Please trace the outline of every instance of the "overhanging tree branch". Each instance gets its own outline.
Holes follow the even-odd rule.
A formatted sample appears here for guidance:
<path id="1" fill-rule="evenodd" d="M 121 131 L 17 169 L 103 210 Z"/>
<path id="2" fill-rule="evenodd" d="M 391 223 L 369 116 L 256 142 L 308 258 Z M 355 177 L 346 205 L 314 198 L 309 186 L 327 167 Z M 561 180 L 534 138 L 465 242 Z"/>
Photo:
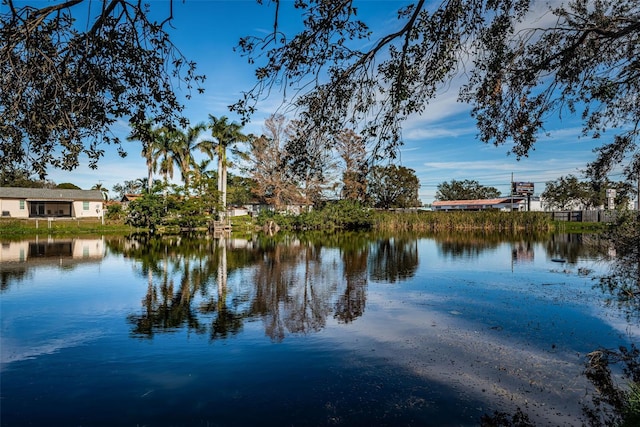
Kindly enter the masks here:
<path id="1" fill-rule="evenodd" d="M 69 0 L 42 7 L 26 6 L 17 9 L 11 2 L 7 11 L 0 14 L 0 39 L 7 41 L 0 46 L 0 167 L 19 165 L 44 177 L 49 167 L 72 169 L 78 165 L 80 154 L 86 155 L 92 168 L 105 152 L 99 147 L 113 143 L 121 155 L 125 154 L 118 137 L 111 133 L 110 125 L 119 119 L 126 119 L 133 125 L 143 123 L 146 117 L 154 117 L 157 123 L 172 127 L 185 127 L 188 121 L 181 114 L 183 107 L 174 89 L 174 81 L 184 82 L 187 94 L 204 80 L 204 76 L 195 74 L 195 64 L 186 60 L 162 28 L 173 18 L 173 3 L 169 2 L 169 12 L 161 23 L 149 20 L 149 6 L 137 1 L 114 0 L 102 3 L 100 11 L 77 8 L 83 0 Z M 80 12 L 89 14 L 86 29 L 78 27 L 75 16 Z"/>

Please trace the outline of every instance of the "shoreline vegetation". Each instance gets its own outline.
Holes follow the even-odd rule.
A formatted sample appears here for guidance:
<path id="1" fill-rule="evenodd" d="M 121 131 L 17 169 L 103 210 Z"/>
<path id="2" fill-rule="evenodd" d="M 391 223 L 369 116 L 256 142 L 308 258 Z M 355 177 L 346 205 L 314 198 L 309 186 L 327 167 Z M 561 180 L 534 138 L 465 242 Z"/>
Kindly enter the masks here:
<path id="1" fill-rule="evenodd" d="M 266 223 L 277 224 L 278 229 L 285 231 L 316 231 L 369 230 L 387 232 L 412 232 L 423 233 L 447 231 L 515 232 L 599 232 L 607 229 L 610 224 L 587 222 L 567 222 L 553 221 L 546 212 L 503 212 L 495 211 L 449 212 L 415 211 L 410 212 L 362 210 L 358 212 L 347 212 L 324 209 L 298 215 L 262 214 L 255 218 L 244 216 L 230 218 L 232 233 L 249 233 L 262 230 Z M 0 219 L 0 235 L 4 237 L 34 235 L 103 234 L 118 234 L 147 233 L 149 229 L 126 224 L 122 218 L 114 219 L 105 219 L 104 223 L 99 219 L 82 219 L 60 218 L 14 219 Z M 184 231 L 208 233 L 208 226 L 195 227 L 187 230 L 174 226 L 160 226 L 154 231 L 159 234 L 179 234 Z"/>

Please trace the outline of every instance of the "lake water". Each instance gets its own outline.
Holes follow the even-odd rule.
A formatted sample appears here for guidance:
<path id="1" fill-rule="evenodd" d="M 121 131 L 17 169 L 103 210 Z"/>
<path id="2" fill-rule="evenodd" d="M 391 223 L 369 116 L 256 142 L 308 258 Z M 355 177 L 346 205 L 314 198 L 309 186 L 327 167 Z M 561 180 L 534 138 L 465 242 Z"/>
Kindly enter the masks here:
<path id="1" fill-rule="evenodd" d="M 538 425 L 578 425 L 590 386 L 582 374 L 586 354 L 602 346 L 610 348 L 635 342 L 640 332 L 637 321 L 627 319 L 596 286 L 593 277 L 606 270 L 605 255 L 589 249 L 581 235 L 554 235 L 542 238 L 460 234 L 454 235 L 385 237 L 369 234 L 344 234 L 307 238 L 283 235 L 251 239 L 108 237 L 3 241 L 0 251 L 1 374 L 1 426 L 161 426 L 478 425 L 482 415 L 521 408 Z"/>

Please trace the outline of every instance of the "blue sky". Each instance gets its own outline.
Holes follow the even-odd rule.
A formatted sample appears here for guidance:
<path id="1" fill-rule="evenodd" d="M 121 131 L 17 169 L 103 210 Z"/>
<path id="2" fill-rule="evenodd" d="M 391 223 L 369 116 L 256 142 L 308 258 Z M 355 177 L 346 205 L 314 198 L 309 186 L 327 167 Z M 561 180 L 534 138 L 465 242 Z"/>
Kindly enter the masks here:
<path id="1" fill-rule="evenodd" d="M 398 160 L 401 165 L 415 170 L 421 184 L 420 197 L 424 203 L 432 203 L 437 189 L 437 185 L 445 181 L 471 179 L 488 186 L 494 186 L 505 194 L 509 192 L 511 180 L 535 182 L 536 195 L 543 191 L 545 182 L 570 174 L 579 176 L 587 163 L 595 157 L 591 150 L 600 144 L 586 138 L 580 138 L 581 124 L 575 117 L 551 118 L 544 127 L 550 136 L 542 135 L 529 157 L 518 160 L 508 153 L 510 146 L 483 145 L 477 138 L 475 124 L 469 113 L 469 106 L 456 102 L 457 88 L 455 83 L 429 104 L 422 115 L 417 115 L 409 119 L 404 126 L 403 134 L 404 144 Z M 258 5 L 255 0 L 187 0 L 174 3 L 173 41 L 186 57 L 198 63 L 198 72 L 207 76 L 204 95 L 194 94 L 191 100 L 186 100 L 186 115 L 192 123 L 206 121 L 209 114 L 216 116 L 226 115 L 232 120 L 239 120 L 226 107 L 239 99 L 242 91 L 250 89 L 254 84 L 252 67 L 233 49 L 241 36 L 264 34 L 272 29 L 274 5 Z M 130 154 L 124 159 L 119 158 L 113 148 L 106 147 L 107 154 L 100 162 L 97 170 L 88 169 L 86 158 L 81 158 L 81 166 L 72 172 L 51 170 L 48 177 L 57 183 L 71 182 L 85 189 L 99 183 L 111 190 L 114 184 L 147 176 L 145 162 L 140 155 L 140 142 L 125 142 L 125 148 Z M 406 1 L 362 0 L 356 2 L 361 19 L 370 24 L 374 32 L 371 42 L 397 27 L 396 10 Z M 260 103 L 257 114 L 244 128 L 245 133 L 262 133 L 263 120 L 275 112 L 281 100 L 281 93 L 274 93 L 270 98 Z M 279 23 L 293 30 L 299 24 L 287 14 L 293 2 L 284 2 Z M 169 1 L 151 1 L 152 11 L 162 13 L 169 8 Z M 113 128 L 116 133 L 125 136 L 130 132 L 124 120 Z M 538 23 L 549 16 L 541 12 L 533 13 Z M 540 2 L 540 8 L 544 8 L 547 2 Z"/>

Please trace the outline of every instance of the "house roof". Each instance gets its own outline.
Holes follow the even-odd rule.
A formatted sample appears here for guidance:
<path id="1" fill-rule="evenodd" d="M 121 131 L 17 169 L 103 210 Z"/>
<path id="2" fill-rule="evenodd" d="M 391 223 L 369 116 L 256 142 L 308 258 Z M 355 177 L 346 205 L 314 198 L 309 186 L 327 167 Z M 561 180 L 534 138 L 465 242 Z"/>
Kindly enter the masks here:
<path id="1" fill-rule="evenodd" d="M 143 194 L 136 194 L 126 193 L 128 194 L 124 194 L 121 200 L 121 202 L 128 202 L 133 201 L 143 196 L 141 195 Z"/>
<path id="2" fill-rule="evenodd" d="M 33 188 L 11 187 L 0 187 L 0 198 L 39 200 L 53 200 L 60 201 L 81 200 L 102 201 L 104 200 L 102 192 L 98 190 L 57 189 Z"/>
<path id="3" fill-rule="evenodd" d="M 522 197 L 502 197 L 500 198 L 489 199 L 469 200 L 458 200 L 438 201 L 434 201 L 431 206 L 481 206 L 503 204 L 518 203 L 525 199 Z"/>

